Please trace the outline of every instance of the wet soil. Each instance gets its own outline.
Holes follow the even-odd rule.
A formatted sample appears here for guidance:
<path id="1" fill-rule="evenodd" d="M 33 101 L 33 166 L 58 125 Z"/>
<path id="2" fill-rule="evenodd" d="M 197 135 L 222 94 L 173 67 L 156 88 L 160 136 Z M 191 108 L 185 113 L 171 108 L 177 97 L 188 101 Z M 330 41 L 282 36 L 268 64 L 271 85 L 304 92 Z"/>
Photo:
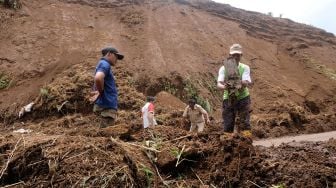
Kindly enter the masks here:
<path id="1" fill-rule="evenodd" d="M 274 185 L 289 187 L 336 187 L 336 146 L 335 139 L 319 142 L 294 142 L 273 147 L 254 146 L 258 139 L 336 131 L 336 84 L 334 79 L 335 61 L 335 37 L 319 29 L 296 23 L 286 19 L 273 18 L 263 15 L 205 1 L 140 1 L 42 0 L 30 1 L 22 0 L 22 9 L 16 10 L 0 8 L 0 74 L 10 81 L 6 87 L 0 90 L 1 99 L 0 104 L 0 182 L 1 186 L 15 185 L 21 187 L 128 187 L 270 187 Z M 216 79 L 218 70 L 227 56 L 229 46 L 238 42 L 243 46 L 244 52 L 243 62 L 250 66 L 254 85 L 250 90 L 252 102 L 251 120 L 252 126 L 252 138 L 241 135 L 224 134 L 221 124 L 221 91 L 216 89 Z M 125 54 L 125 59 L 113 68 L 119 92 L 119 104 L 118 119 L 114 126 L 101 129 L 98 125 L 99 120 L 92 112 L 92 107 L 87 98 L 92 88 L 93 71 L 100 56 L 100 49 L 111 44 Z M 190 124 L 181 118 L 187 99 L 194 95 L 202 104 L 207 104 L 212 121 L 201 134 L 192 134 L 188 132 Z M 147 130 L 143 130 L 140 110 L 148 94 L 156 97 L 156 117 L 160 126 Z M 22 107 L 31 102 L 35 103 L 32 111 L 19 118 L 18 113 Z M 29 133 L 14 133 L 20 129 L 29 130 Z"/>
<path id="2" fill-rule="evenodd" d="M 263 146 L 267 147 L 274 146 L 278 146 L 284 143 L 299 142 L 320 142 L 327 141 L 330 139 L 336 139 L 336 131 L 331 131 L 333 132 L 328 132 L 313 134 L 309 134 L 293 136 L 287 136 L 279 138 L 268 139 L 262 140 L 258 140 L 253 142 L 253 145 L 258 146 Z"/>

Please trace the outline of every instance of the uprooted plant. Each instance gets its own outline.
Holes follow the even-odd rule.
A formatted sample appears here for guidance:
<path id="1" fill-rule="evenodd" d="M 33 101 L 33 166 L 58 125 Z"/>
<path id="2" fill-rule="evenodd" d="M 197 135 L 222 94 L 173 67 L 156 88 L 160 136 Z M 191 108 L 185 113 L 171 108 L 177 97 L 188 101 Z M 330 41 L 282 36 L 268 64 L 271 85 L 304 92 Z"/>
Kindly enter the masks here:
<path id="1" fill-rule="evenodd" d="M 197 161 L 186 159 L 187 158 L 183 158 L 184 153 L 185 149 L 185 145 L 184 144 L 181 150 L 179 148 L 175 148 L 171 149 L 170 153 L 177 159 L 175 167 L 176 167 L 184 161 L 196 162 Z"/>
<path id="2" fill-rule="evenodd" d="M 152 172 L 150 168 L 149 168 L 143 164 L 140 164 L 141 166 L 139 169 L 145 173 L 146 177 L 146 179 L 148 187 L 150 187 L 152 180 L 153 182 L 153 177 L 154 173 Z"/>
<path id="3" fill-rule="evenodd" d="M 147 141 L 146 142 L 146 146 L 149 147 L 150 147 L 156 150 L 160 150 L 160 149 L 162 145 L 162 137 L 161 139 L 160 135 L 156 135 L 151 131 L 149 131 L 150 134 L 152 139 Z"/>

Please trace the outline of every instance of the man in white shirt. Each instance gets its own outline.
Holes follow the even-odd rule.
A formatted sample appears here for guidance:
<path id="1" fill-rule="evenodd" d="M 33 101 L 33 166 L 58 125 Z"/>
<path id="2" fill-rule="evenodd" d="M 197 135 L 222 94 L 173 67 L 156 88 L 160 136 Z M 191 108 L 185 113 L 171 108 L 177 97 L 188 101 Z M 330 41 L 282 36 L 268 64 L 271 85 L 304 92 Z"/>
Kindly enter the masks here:
<path id="1" fill-rule="evenodd" d="M 218 88 L 224 91 L 223 100 L 223 110 L 222 114 L 224 131 L 227 132 L 240 132 L 240 129 L 245 130 L 251 130 L 250 121 L 250 97 L 248 87 L 252 83 L 250 75 L 250 67 L 240 62 L 241 58 L 243 54 L 241 45 L 237 44 L 233 44 L 230 48 L 230 56 L 219 70 L 217 84 Z M 235 119 L 238 112 L 239 121 L 236 127 L 235 125 Z M 230 62 L 235 62 L 231 65 Z"/>
<path id="2" fill-rule="evenodd" d="M 189 104 L 185 109 L 183 115 L 184 118 L 188 118 L 189 119 L 191 123 L 190 132 L 193 132 L 197 130 L 197 132 L 201 132 L 204 130 L 205 120 L 208 125 L 210 122 L 208 114 L 200 105 L 196 104 L 196 100 L 195 99 L 191 99 L 189 100 Z"/>

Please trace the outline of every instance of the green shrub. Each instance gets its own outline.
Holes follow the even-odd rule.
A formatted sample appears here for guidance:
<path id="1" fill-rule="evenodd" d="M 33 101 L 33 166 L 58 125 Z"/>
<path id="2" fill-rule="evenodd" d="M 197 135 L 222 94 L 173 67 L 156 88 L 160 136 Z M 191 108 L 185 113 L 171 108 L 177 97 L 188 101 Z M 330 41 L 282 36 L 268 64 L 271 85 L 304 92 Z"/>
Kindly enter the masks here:
<path id="1" fill-rule="evenodd" d="M 18 9 L 22 8 L 22 4 L 21 4 L 20 0 L 0 0 L 0 3 L 4 5 L 5 7 L 13 9 Z"/>
<path id="2" fill-rule="evenodd" d="M 175 85 L 168 81 L 166 82 L 164 82 L 164 90 L 167 91 L 167 92 L 173 94 L 171 95 L 176 95 L 177 93 L 177 88 L 174 86 Z"/>
<path id="3" fill-rule="evenodd" d="M 1 73 L 0 76 L 0 89 L 5 89 L 9 87 L 11 82 L 10 78 L 6 75 L 3 73 Z"/>
<path id="4" fill-rule="evenodd" d="M 282 183 L 279 184 L 270 186 L 272 187 L 270 188 L 285 188 L 285 185 Z"/>
<path id="5" fill-rule="evenodd" d="M 198 89 L 194 86 L 188 78 L 185 83 L 184 91 L 186 92 L 187 98 L 187 99 L 194 98 L 196 99 L 197 104 L 201 105 L 208 113 L 212 112 L 212 110 L 210 102 L 209 103 L 208 99 L 204 99 L 203 97 L 199 95 L 199 93 Z"/>
<path id="6" fill-rule="evenodd" d="M 51 93 L 50 92 L 49 88 L 45 87 L 41 88 L 40 89 L 40 95 L 43 100 L 47 101 L 51 99 L 52 97 Z"/>
<path id="7" fill-rule="evenodd" d="M 308 68 L 312 68 L 313 69 L 319 73 L 322 74 L 330 79 L 335 80 L 336 80 L 336 70 L 331 68 L 328 68 L 326 65 L 322 64 L 316 60 L 308 56 L 304 56 L 304 62 Z"/>
<path id="8" fill-rule="evenodd" d="M 185 86 L 184 85 L 184 90 L 186 93 L 187 99 L 193 98 L 197 98 L 198 96 L 198 91 L 197 89 L 192 83 L 189 79 L 187 79 L 184 84 Z"/>
<path id="9" fill-rule="evenodd" d="M 151 172 L 151 169 L 146 166 L 142 164 L 141 163 L 141 167 L 140 170 L 144 172 L 146 176 L 147 186 L 150 187 L 151 185 L 152 180 L 153 182 L 153 178 L 154 174 L 152 170 Z"/>

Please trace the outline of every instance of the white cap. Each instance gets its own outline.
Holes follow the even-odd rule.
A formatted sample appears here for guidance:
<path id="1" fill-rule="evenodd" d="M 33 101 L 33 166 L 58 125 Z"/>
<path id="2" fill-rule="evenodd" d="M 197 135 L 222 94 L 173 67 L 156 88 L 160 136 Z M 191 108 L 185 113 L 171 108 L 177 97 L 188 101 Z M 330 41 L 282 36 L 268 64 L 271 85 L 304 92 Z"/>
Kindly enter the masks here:
<path id="1" fill-rule="evenodd" d="M 230 55 L 235 54 L 242 54 L 242 46 L 239 44 L 233 44 L 230 48 Z"/>

